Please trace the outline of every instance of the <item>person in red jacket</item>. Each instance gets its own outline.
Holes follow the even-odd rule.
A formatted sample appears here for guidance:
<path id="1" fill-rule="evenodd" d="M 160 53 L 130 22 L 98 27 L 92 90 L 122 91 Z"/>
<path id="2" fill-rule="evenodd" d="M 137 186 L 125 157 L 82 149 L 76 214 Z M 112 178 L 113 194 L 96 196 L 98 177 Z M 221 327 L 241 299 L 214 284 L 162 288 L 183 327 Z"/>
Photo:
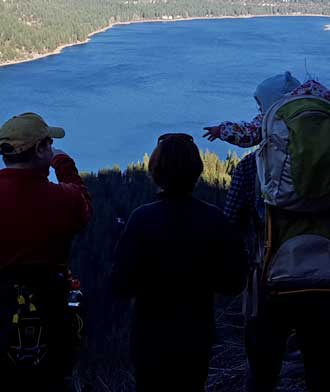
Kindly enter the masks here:
<path id="1" fill-rule="evenodd" d="M 0 287 L 10 287 L 11 283 L 27 285 L 42 292 L 40 302 L 45 301 L 49 327 L 49 356 L 47 371 L 42 373 L 48 381 L 48 387 L 40 386 L 45 391 L 51 390 L 50 383 L 54 390 L 66 390 L 61 385 L 68 370 L 68 363 L 64 360 L 68 353 L 64 353 L 70 344 L 68 330 L 65 323 L 65 316 L 67 288 L 67 273 L 71 243 L 75 235 L 86 226 L 91 216 L 92 209 L 90 196 L 79 174 L 72 158 L 62 151 L 52 148 L 53 138 L 62 138 L 66 134 L 62 128 L 48 126 L 42 117 L 34 113 L 23 113 L 8 120 L 0 127 L 0 152 L 6 167 L 0 171 Z M 55 169 L 58 185 L 48 180 L 50 166 Z M 0 293 L 0 305 L 5 307 L 7 299 Z M 6 341 L 7 335 L 3 334 L 0 327 L 0 336 Z M 35 391 L 38 379 L 33 379 L 33 387 Z M 0 320 L 0 324 L 6 320 Z"/>

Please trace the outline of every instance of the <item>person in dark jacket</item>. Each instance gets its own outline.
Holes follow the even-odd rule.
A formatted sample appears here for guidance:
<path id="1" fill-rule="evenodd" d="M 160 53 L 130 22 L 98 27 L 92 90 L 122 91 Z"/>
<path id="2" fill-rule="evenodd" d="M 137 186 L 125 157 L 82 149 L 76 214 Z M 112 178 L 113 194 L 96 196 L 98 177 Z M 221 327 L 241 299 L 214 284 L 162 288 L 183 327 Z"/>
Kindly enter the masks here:
<path id="1" fill-rule="evenodd" d="M 11 311 L 10 297 L 16 299 L 16 294 L 12 292 L 14 284 L 24 285 L 37 291 L 39 299 L 37 309 L 44 309 L 44 316 L 48 324 L 48 361 L 42 371 L 36 373 L 29 371 L 23 376 L 18 376 L 18 367 L 14 366 L 11 372 L 6 372 L 2 366 L 3 374 L 8 376 L 8 390 L 15 391 L 14 382 L 23 382 L 24 388 L 36 391 L 60 390 L 64 392 L 64 377 L 70 374 L 72 364 L 68 359 L 71 353 L 70 340 L 71 328 L 65 315 L 67 304 L 67 274 L 71 242 L 76 234 L 88 224 L 92 210 L 90 196 L 77 170 L 73 159 L 62 151 L 52 148 L 53 138 L 64 138 L 63 128 L 48 126 L 42 117 L 34 113 L 23 113 L 8 120 L 0 127 L 0 149 L 6 168 L 0 170 L 0 292 L 0 338 L 1 350 L 10 342 L 2 327 L 12 320 L 12 314 L 7 315 L 4 309 Z M 55 170 L 59 184 L 48 181 L 49 170 L 51 165 Z M 17 385 L 17 390 L 21 390 L 23 385 Z M 6 350 L 0 353 L 6 356 Z"/>
<path id="2" fill-rule="evenodd" d="M 136 373 L 136 386 L 138 392 L 161 391 L 196 392 L 204 391 L 211 348 L 215 335 L 213 304 L 215 292 L 230 295 L 238 295 L 245 286 L 247 265 L 242 242 L 232 231 L 221 211 L 216 206 L 208 204 L 192 196 L 192 191 L 203 169 L 203 164 L 197 147 L 194 143 L 192 137 L 186 134 L 165 134 L 158 139 L 158 144 L 151 156 L 149 164 L 149 171 L 155 182 L 162 190 L 157 201 L 140 207 L 133 211 L 116 249 L 110 283 L 112 292 L 121 298 L 134 299 L 134 319 L 131 337 L 132 358 Z"/>

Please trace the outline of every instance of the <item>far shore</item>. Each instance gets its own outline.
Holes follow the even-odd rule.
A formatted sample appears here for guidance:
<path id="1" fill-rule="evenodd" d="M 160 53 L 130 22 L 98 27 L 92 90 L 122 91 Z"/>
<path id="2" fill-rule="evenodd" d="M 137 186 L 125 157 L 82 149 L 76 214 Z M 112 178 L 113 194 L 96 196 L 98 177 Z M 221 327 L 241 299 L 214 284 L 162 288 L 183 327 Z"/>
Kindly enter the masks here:
<path id="1" fill-rule="evenodd" d="M 112 23 L 105 27 L 97 30 L 88 34 L 86 40 L 68 44 L 63 44 L 56 48 L 54 51 L 41 54 L 36 54 L 27 59 L 16 60 L 0 63 L 0 67 L 3 67 L 37 60 L 46 57 L 59 54 L 63 51 L 62 50 L 68 47 L 85 44 L 89 42 L 92 37 L 93 36 L 99 33 L 104 32 L 115 26 L 122 25 L 126 25 L 140 23 L 154 23 L 186 21 L 197 20 L 206 20 L 229 19 L 242 19 L 247 18 L 270 17 L 302 17 L 306 16 L 313 17 L 322 17 L 329 18 L 330 15 L 308 14 L 301 14 L 279 15 L 252 15 L 230 16 L 203 17 L 173 18 L 169 16 L 166 18 L 150 19 L 145 19 L 135 20 L 123 22 L 118 22 Z"/>

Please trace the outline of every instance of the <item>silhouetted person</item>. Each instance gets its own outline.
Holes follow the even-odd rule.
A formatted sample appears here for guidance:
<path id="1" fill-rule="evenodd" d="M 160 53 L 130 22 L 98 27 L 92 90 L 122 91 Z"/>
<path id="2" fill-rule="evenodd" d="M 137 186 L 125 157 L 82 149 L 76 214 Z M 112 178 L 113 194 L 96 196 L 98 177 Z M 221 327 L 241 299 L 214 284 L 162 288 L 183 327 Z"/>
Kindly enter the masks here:
<path id="1" fill-rule="evenodd" d="M 199 200 L 192 196 L 193 187 L 204 169 L 198 149 L 191 136 L 184 134 L 165 134 L 158 139 L 158 144 L 150 157 L 149 170 L 155 182 L 163 190 L 159 195 L 159 201 L 139 207 L 131 215 L 115 253 L 115 260 L 110 282 L 113 293 L 123 298 L 135 299 L 133 328 L 131 338 L 132 357 L 136 373 L 137 392 L 176 392 L 203 392 L 208 373 L 208 365 L 211 348 L 215 335 L 213 304 L 215 292 L 231 295 L 235 295 L 241 292 L 245 285 L 247 265 L 242 243 L 232 232 L 223 215 L 217 207 Z"/>
<path id="2" fill-rule="evenodd" d="M 6 168 L 0 171 L 0 285 L 1 289 L 0 300 L 1 304 L 0 327 L 1 357 L 5 364 L 1 362 L 2 380 L 8 374 L 8 390 L 15 391 L 15 382 L 20 381 L 19 388 L 47 391 L 65 391 L 64 377 L 71 375 L 71 327 L 67 318 L 67 275 L 70 247 L 74 235 L 84 228 L 90 219 L 91 211 L 90 197 L 73 161 L 66 153 L 52 148 L 53 138 L 64 138 L 64 132 L 62 128 L 49 127 L 41 117 L 34 113 L 24 113 L 8 120 L 0 129 L 0 149 Z M 16 294 L 13 288 L 14 284 L 24 285 L 33 289 L 38 296 L 38 304 L 32 299 L 39 309 L 43 309 L 44 319 L 48 324 L 48 349 L 47 361 L 42 363 L 41 370 L 36 366 L 35 371 L 28 369 L 24 372 L 15 365 L 11 367 L 11 371 L 6 371 L 6 352 L 9 342 L 5 327 L 12 322 L 12 311 L 17 307 Z M 51 165 L 54 168 L 59 184 L 48 182 L 49 169 Z"/>

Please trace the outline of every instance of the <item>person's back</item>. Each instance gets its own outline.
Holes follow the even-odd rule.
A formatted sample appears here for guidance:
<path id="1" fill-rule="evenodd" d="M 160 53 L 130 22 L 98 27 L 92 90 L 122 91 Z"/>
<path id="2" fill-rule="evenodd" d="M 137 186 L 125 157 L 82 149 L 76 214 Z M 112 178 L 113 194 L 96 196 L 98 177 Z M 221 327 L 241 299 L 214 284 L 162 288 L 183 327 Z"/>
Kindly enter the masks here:
<path id="1" fill-rule="evenodd" d="M 234 295 L 239 293 L 245 285 L 246 262 L 241 241 L 234 236 L 224 217 L 218 208 L 203 202 L 191 196 L 191 191 L 201 171 L 200 167 L 190 179 L 189 167 L 200 159 L 196 146 L 190 163 L 190 141 L 181 140 L 182 136 L 169 136 L 169 140 L 162 143 L 150 159 L 151 173 L 158 184 L 166 191 L 160 194 L 160 200 L 136 209 L 132 214 L 117 249 L 111 280 L 112 291 L 121 297 L 135 298 L 135 317 L 132 338 L 133 352 L 137 381 L 137 390 L 201 391 L 207 376 L 208 360 L 214 336 L 213 303 L 213 296 L 215 292 Z M 180 146 L 180 142 L 184 146 L 188 144 L 186 153 L 176 154 L 174 160 L 170 160 L 169 167 L 165 162 Z"/>
<path id="2" fill-rule="evenodd" d="M 87 222 L 89 217 L 88 206 L 89 200 L 87 191 L 76 171 L 73 160 L 64 154 L 55 157 L 52 163 L 56 171 L 60 184 L 55 184 L 48 181 L 46 172 L 36 169 L 23 169 L 7 168 L 0 171 L 0 244 L 1 248 L 0 259 L 0 271 L 12 267 L 17 267 L 24 264 L 38 264 L 43 263 L 66 267 L 72 238 Z M 77 178 L 72 178 L 73 172 Z"/>
<path id="3" fill-rule="evenodd" d="M 139 228 L 138 237 L 141 242 L 138 249 L 139 269 L 136 273 L 136 305 L 140 316 L 136 322 L 140 324 L 138 330 L 147 337 L 154 329 L 164 331 L 163 340 L 157 344 L 185 345 L 195 345 L 208 343 L 213 333 L 213 295 L 216 290 L 226 294 L 237 294 L 244 285 L 244 268 L 240 269 L 235 248 L 237 244 L 228 229 L 228 225 L 219 209 L 203 202 L 189 195 L 177 198 L 168 196 L 164 193 L 161 201 L 138 208 L 132 215 L 133 224 Z M 130 248 L 128 257 L 136 257 L 134 248 Z M 176 329 L 169 335 L 168 323 L 172 324 Z M 237 270 L 230 270 L 233 265 Z M 149 318 L 152 309 L 152 320 Z M 243 254 L 239 253 L 244 262 Z"/>

